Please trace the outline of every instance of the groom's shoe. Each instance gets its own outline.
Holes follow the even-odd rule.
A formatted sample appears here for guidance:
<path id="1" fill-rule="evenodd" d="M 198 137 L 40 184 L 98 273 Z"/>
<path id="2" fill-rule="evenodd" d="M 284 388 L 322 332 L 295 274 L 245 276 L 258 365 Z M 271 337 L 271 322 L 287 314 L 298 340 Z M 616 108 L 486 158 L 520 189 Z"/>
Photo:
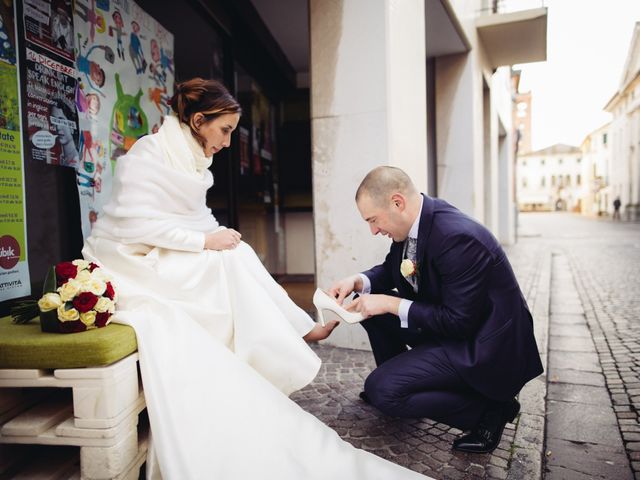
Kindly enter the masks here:
<path id="1" fill-rule="evenodd" d="M 360 399 L 367 404 L 371 404 L 371 402 L 368 396 L 365 391 L 361 391 L 359 394 Z"/>
<path id="2" fill-rule="evenodd" d="M 498 406 L 488 409 L 485 413 L 477 426 L 469 433 L 453 441 L 453 449 L 466 452 L 475 453 L 485 453 L 492 452 L 499 444 L 506 423 L 512 422 L 520 411 L 520 404 L 515 398 Z"/>

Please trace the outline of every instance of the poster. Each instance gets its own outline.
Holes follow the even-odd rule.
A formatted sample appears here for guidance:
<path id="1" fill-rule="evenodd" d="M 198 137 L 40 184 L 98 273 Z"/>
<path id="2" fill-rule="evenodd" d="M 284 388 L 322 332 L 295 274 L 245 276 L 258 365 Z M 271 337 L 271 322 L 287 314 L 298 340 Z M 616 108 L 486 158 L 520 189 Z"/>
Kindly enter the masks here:
<path id="1" fill-rule="evenodd" d="M 20 100 L 18 81 L 13 3 L 5 1 L 0 2 L 0 301 L 30 295 L 30 284 L 27 257 L 23 170 L 20 127 Z"/>
<path id="2" fill-rule="evenodd" d="M 72 12 L 71 0 L 24 0 L 23 7 L 25 38 L 30 45 L 35 45 L 72 63 L 74 61 L 73 52 L 74 40 L 73 35 Z"/>
<path id="3" fill-rule="evenodd" d="M 173 50 L 173 35 L 131 0 L 76 0 L 73 14 L 75 43 L 75 55 L 78 81 L 75 98 L 79 127 L 79 159 L 77 167 L 77 180 L 80 199 L 83 236 L 87 237 L 95 220 L 99 217 L 111 194 L 111 182 L 118 157 L 127 152 L 138 138 L 158 130 L 164 118 L 170 111 L 169 102 L 173 93 L 174 73 Z"/>
<path id="4" fill-rule="evenodd" d="M 50 164 L 77 168 L 79 156 L 78 149 L 78 118 L 75 106 L 76 71 L 72 64 L 66 64 L 54 59 L 47 54 L 35 51 L 26 46 L 26 90 L 27 100 L 26 104 L 27 126 L 27 158 Z"/>

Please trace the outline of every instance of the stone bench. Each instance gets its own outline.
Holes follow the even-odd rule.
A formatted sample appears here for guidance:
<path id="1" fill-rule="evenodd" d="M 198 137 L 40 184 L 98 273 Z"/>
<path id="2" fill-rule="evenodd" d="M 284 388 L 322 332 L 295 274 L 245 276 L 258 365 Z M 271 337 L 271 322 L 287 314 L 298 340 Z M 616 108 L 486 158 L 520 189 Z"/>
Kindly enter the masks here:
<path id="1" fill-rule="evenodd" d="M 147 435 L 139 425 L 139 416 L 146 407 L 138 373 L 138 359 L 135 332 L 128 326 L 112 324 L 104 328 L 73 334 L 42 333 L 36 320 L 24 325 L 14 325 L 9 317 L 0 319 L 0 478 L 36 478 L 137 479 L 146 457 Z"/>

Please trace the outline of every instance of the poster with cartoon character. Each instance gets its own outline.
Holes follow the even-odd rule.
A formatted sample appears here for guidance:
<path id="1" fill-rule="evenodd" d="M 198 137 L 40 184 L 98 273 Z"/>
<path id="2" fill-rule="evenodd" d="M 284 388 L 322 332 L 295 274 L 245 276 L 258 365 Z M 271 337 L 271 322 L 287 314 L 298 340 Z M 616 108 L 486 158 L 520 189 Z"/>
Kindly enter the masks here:
<path id="1" fill-rule="evenodd" d="M 78 85 L 74 95 L 79 118 L 79 160 L 77 168 L 77 180 L 80 199 L 83 233 L 86 238 L 90 233 L 92 225 L 99 216 L 111 193 L 111 181 L 118 157 L 126 153 L 138 138 L 157 131 L 165 115 L 170 112 L 169 101 L 173 93 L 174 73 L 173 50 L 173 35 L 131 0 L 75 0 L 74 21 L 75 53 Z"/>

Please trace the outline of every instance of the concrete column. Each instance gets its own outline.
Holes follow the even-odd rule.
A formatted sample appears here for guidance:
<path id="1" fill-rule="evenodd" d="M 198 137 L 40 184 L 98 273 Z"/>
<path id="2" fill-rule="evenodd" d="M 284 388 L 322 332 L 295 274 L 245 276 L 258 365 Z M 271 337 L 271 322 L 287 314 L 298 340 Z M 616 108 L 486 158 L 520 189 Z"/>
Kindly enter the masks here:
<path id="1" fill-rule="evenodd" d="M 380 263 L 388 252 L 389 240 L 385 238 L 373 238 L 356 208 L 354 198 L 356 188 L 366 173 L 376 166 L 391 165 L 404 169 L 413 179 L 419 189 L 425 191 L 427 186 L 425 35 L 424 0 L 310 0 L 311 70 L 311 103 L 313 182 L 316 270 L 318 287 L 329 287 L 333 281 Z M 344 324 L 331 335 L 330 343 L 340 346 L 369 349 L 369 343 L 362 327 Z"/>

